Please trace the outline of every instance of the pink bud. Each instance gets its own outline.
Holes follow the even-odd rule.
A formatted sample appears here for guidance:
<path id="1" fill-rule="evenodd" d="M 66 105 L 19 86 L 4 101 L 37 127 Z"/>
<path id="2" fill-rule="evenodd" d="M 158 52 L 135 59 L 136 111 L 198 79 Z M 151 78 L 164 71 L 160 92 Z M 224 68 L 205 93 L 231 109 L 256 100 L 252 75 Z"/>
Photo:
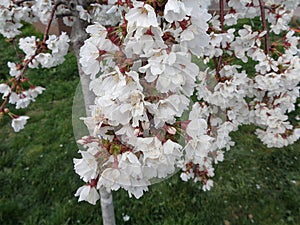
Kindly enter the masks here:
<path id="1" fill-rule="evenodd" d="M 166 125 L 166 129 L 169 134 L 175 135 L 177 131 L 175 127 L 167 126 Z"/>
<path id="2" fill-rule="evenodd" d="M 134 131 L 134 136 L 138 136 L 140 133 L 140 129 L 138 128 L 137 127 Z"/>

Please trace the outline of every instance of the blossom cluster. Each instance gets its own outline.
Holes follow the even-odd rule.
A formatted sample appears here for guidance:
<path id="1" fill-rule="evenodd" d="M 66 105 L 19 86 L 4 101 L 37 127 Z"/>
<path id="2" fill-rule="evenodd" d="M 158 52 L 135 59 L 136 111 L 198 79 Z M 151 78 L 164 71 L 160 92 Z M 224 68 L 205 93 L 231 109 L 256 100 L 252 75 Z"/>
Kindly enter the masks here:
<path id="1" fill-rule="evenodd" d="M 0 33 L 11 42 L 15 43 L 15 48 L 19 58 L 19 62 L 8 62 L 9 72 L 6 83 L 0 83 L 0 91 L 3 101 L 0 109 L 1 117 L 4 114 L 8 114 L 11 118 L 14 131 L 18 132 L 23 128 L 29 118 L 28 116 L 20 116 L 12 113 L 12 110 L 5 106 L 8 104 L 13 105 L 17 109 L 25 108 L 29 106 L 30 103 L 35 101 L 36 97 L 43 92 L 46 88 L 34 85 L 26 75 L 25 73 L 27 68 L 47 68 L 54 67 L 64 62 L 64 57 L 68 51 L 70 39 L 66 33 L 63 33 L 59 36 L 45 34 L 44 39 L 41 40 L 35 36 L 27 37 L 17 37 L 15 36 L 21 33 L 18 29 L 22 27 L 22 22 L 34 22 L 39 18 L 44 23 L 48 22 L 53 7 L 53 3 L 50 1 L 23 1 L 20 4 L 16 1 L 5 0 L 0 2 Z M 19 54 L 20 49 L 25 54 Z"/>
<path id="2" fill-rule="evenodd" d="M 272 32 L 276 35 L 286 30 L 297 1 L 266 1 L 266 19 L 270 24 L 270 30 L 258 29 L 248 24 L 237 30 L 235 26 L 240 18 L 257 19 L 261 12 L 259 1 L 228 1 L 229 11 L 222 20 L 219 15 L 209 15 L 206 1 L 187 1 L 169 0 L 161 3 L 155 1 L 111 2 L 112 6 L 106 13 L 119 13 L 117 26 L 106 26 L 97 22 L 86 29 L 90 36 L 81 48 L 80 61 L 85 73 L 91 77 L 90 88 L 96 96 L 95 103 L 90 107 L 92 115 L 84 120 L 92 134 L 78 141 L 86 146 L 92 144 L 91 140 L 97 139 L 102 140 L 97 146 L 99 152 L 106 152 L 108 161 L 99 163 L 97 167 L 89 168 L 88 173 L 94 174 L 87 179 L 82 174 L 86 158 L 82 152 L 82 161 L 75 159 L 75 171 L 88 183 L 75 194 L 95 205 L 96 199 L 91 200 L 93 193 L 103 185 L 108 191 L 123 188 L 138 199 L 155 178 L 166 178 L 176 171 L 176 167 L 182 169 L 181 178 L 185 181 L 191 179 L 195 182 L 201 181 L 203 190 L 210 190 L 213 185 L 214 165 L 224 160 L 224 150 L 229 150 L 234 144 L 229 134 L 243 124 L 254 124 L 258 126 L 256 134 L 268 147 L 281 147 L 292 143 L 299 139 L 299 128 L 294 129 L 288 120 L 286 113 L 295 110 L 295 104 L 299 94 L 299 75 L 298 39 L 292 31 L 286 33 L 276 42 L 279 46 L 273 46 L 272 53 L 264 49 L 267 33 Z M 202 57 L 204 63 L 216 60 L 215 67 L 210 67 L 201 72 L 195 62 L 195 57 Z M 255 71 L 252 75 L 239 64 L 255 61 Z M 93 161 L 97 162 L 99 154 L 95 153 Z M 279 45 L 285 47 L 281 51 Z M 278 15 L 283 15 L 281 20 Z"/>
<path id="3" fill-rule="evenodd" d="M 252 124 L 257 126 L 256 134 L 261 141 L 269 147 L 282 147 L 297 141 L 300 136 L 300 129 L 292 125 L 287 114 L 295 110 L 299 96 L 300 62 L 298 45 L 299 39 L 294 32 L 289 30 L 289 23 L 299 0 L 240 0 L 228 0 L 226 14 L 220 3 L 220 14 L 209 12 L 210 0 L 168 0 L 154 1 L 109 0 L 102 4 L 92 3 L 87 9 L 80 5 L 76 6 L 77 16 L 88 23 L 86 30 L 89 36 L 84 42 L 80 50 L 79 61 L 82 70 L 91 80 L 89 87 L 95 96 L 94 104 L 89 106 L 90 115 L 82 119 L 91 133 L 77 141 L 85 148 L 79 151 L 81 159 L 74 159 L 74 170 L 86 184 L 78 189 L 75 195 L 79 197 L 79 201 L 85 200 L 94 205 L 100 197 L 98 191 L 103 186 L 109 191 L 123 188 L 132 196 L 140 198 L 152 183 L 168 177 L 181 169 L 181 179 L 185 181 L 192 180 L 200 183 L 203 190 L 209 190 L 213 187 L 214 165 L 224 160 L 224 153 L 235 144 L 230 137 L 230 132 L 238 130 L 239 125 Z M 32 86 L 24 76 L 24 68 L 51 67 L 61 64 L 68 49 L 69 38 L 63 33 L 58 37 L 51 35 L 41 41 L 34 37 L 19 38 L 19 47 L 25 54 L 22 63 L 8 62 L 11 79 L 5 84 L 0 84 L 0 88 L 4 101 L 15 104 L 17 109 L 27 107 L 45 88 Z M 39 18 L 44 24 L 50 19 L 56 2 L 41 0 L 25 2 L 20 5 L 7 0 L 0 4 L 0 26 L 0 31 L 5 37 L 12 38 L 19 34 L 20 21 Z M 28 117 L 24 116 L 19 117 L 4 109 L 2 113 L 7 113 L 13 118 L 12 125 L 16 132 L 23 129 Z M 69 15 L 63 19 L 67 25 L 72 25 L 73 17 Z M 62 4 L 57 12 L 68 12 L 66 4 Z M 250 69 L 245 66 L 250 61 L 254 66 Z M 270 43 L 269 34 L 275 39 Z M 238 21 L 243 20 L 242 28 Z M 25 13 L 16 13 L 23 9 Z M 205 70 L 198 65 L 205 65 Z"/>
<path id="4" fill-rule="evenodd" d="M 21 62 L 17 63 L 13 62 L 8 62 L 9 72 L 8 82 L 0 84 L 0 92 L 4 101 L 1 107 L 1 111 L 3 107 L 3 112 L 8 114 L 12 119 L 12 127 L 17 132 L 24 128 L 24 126 L 27 122 L 28 116 L 19 116 L 11 112 L 8 108 L 4 108 L 6 103 L 14 105 L 16 109 L 24 108 L 28 107 L 30 103 L 35 101 L 36 97 L 46 89 L 40 86 L 35 86 L 25 75 L 25 71 L 27 67 L 34 68 L 42 67 L 47 68 L 53 67 L 63 62 L 64 58 L 68 51 L 69 43 L 68 45 L 69 39 L 65 32 L 58 37 L 54 35 L 50 35 L 44 43 L 34 36 L 19 39 L 19 47 L 25 54 Z"/>

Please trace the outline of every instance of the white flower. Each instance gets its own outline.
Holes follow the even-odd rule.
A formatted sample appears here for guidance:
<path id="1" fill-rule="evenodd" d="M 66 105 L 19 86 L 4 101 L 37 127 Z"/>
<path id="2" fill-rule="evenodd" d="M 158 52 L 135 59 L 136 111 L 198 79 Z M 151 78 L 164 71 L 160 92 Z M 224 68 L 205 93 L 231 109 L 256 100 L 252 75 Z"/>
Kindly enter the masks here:
<path id="1" fill-rule="evenodd" d="M 214 161 L 217 165 L 218 162 L 220 162 L 224 161 L 224 152 L 222 151 L 216 151 L 215 153 L 215 157 Z"/>
<path id="2" fill-rule="evenodd" d="M 0 84 L 0 93 L 4 94 L 3 95 L 2 97 L 4 100 L 4 97 L 8 96 L 11 92 L 11 88 L 6 84 Z"/>
<path id="3" fill-rule="evenodd" d="M 8 62 L 7 64 L 10 69 L 10 70 L 9 72 L 12 77 L 17 77 L 21 74 L 21 70 L 18 69 L 16 64 L 12 62 Z"/>
<path id="4" fill-rule="evenodd" d="M 160 27 L 151 27 L 149 28 L 139 28 L 136 30 L 134 30 L 130 33 L 128 33 L 124 41 L 125 47 L 124 51 L 127 57 L 131 58 L 134 54 L 139 55 L 144 57 L 148 57 L 157 52 L 167 47 L 162 38 L 163 34 L 163 33 Z"/>
<path id="5" fill-rule="evenodd" d="M 18 116 L 20 117 L 14 118 L 12 119 L 12 123 L 11 125 L 16 133 L 17 132 L 19 132 L 22 128 L 23 130 L 26 123 L 27 123 L 27 119 L 29 119 L 29 117 L 27 116 Z"/>
<path id="6" fill-rule="evenodd" d="M 127 174 L 134 178 L 138 177 L 142 177 L 142 171 L 141 164 L 139 160 L 136 155 L 131 152 L 126 152 L 122 154 L 120 159 L 119 162 L 118 166 L 121 170 L 126 171 Z"/>
<path id="7" fill-rule="evenodd" d="M 205 134 L 207 129 L 207 124 L 206 120 L 202 119 L 194 119 L 196 120 L 192 120 L 188 125 L 186 131 L 188 135 L 194 139 L 198 139 L 201 135 Z"/>
<path id="8" fill-rule="evenodd" d="M 90 34 L 90 36 L 95 37 L 103 38 L 107 35 L 107 31 L 106 28 L 99 23 L 94 23 L 93 25 L 89 25 L 86 29 L 86 32 Z"/>
<path id="9" fill-rule="evenodd" d="M 192 9 L 191 13 L 190 24 L 187 28 L 183 30 L 181 35 L 180 38 L 180 45 L 181 45 L 183 49 L 187 49 L 197 56 L 201 56 L 204 52 L 204 47 L 208 47 L 210 37 L 209 36 L 206 32 L 208 29 L 208 22 L 211 18 L 211 14 L 208 13 L 206 9 L 202 7 L 200 2 L 202 2 L 202 1 L 187 0 L 182 2 L 186 5 L 186 8 Z"/>
<path id="10" fill-rule="evenodd" d="M 180 178 L 184 181 L 186 182 L 191 178 L 188 173 L 184 172 L 182 174 L 181 172 Z"/>
<path id="11" fill-rule="evenodd" d="M 126 20 L 128 21 L 127 30 L 131 29 L 135 29 L 139 27 L 145 28 L 149 28 L 150 26 L 157 27 L 158 27 L 158 24 L 155 11 L 154 11 L 153 7 L 147 4 L 144 4 L 144 2 L 140 2 L 136 1 L 132 4 L 134 5 L 133 9 L 132 7 L 125 16 Z"/>
<path id="12" fill-rule="evenodd" d="M 170 95 L 168 98 L 160 100 L 155 104 L 151 104 L 147 105 L 148 110 L 153 114 L 154 114 L 154 123 L 156 128 L 158 128 L 162 127 L 167 123 L 173 124 L 175 121 L 175 117 L 180 117 L 185 109 L 187 109 L 188 106 L 190 101 L 186 96 L 177 94 L 173 94 L 175 95 Z"/>
<path id="13" fill-rule="evenodd" d="M 91 78 L 94 79 L 96 75 L 100 70 L 103 72 L 105 67 L 102 62 L 104 59 L 111 69 L 115 66 L 111 61 L 113 56 L 116 51 L 118 51 L 118 47 L 112 43 L 110 39 L 106 39 L 106 32 L 101 25 L 96 24 L 88 27 L 86 31 L 91 32 L 91 37 L 85 41 L 84 45 L 80 48 L 80 57 L 79 61 L 82 66 L 83 71 L 88 75 L 91 75 Z M 98 29 L 98 34 L 97 32 Z"/>
<path id="14" fill-rule="evenodd" d="M 46 89 L 40 86 L 36 86 L 31 88 L 28 90 L 29 95 L 34 99 L 35 98 L 40 94 L 42 94 L 42 92 Z"/>
<path id="15" fill-rule="evenodd" d="M 33 102 L 34 100 L 30 95 L 29 91 L 24 91 L 17 96 L 19 97 L 15 99 L 18 101 L 15 102 L 16 106 L 16 109 L 24 108 L 28 107 L 28 106 L 32 100 Z M 12 100 L 13 102 L 13 99 Z"/>
<path id="16" fill-rule="evenodd" d="M 120 174 L 123 172 L 116 168 L 106 168 L 102 173 L 99 179 L 97 186 L 97 188 L 100 188 L 100 186 L 104 186 L 107 190 L 118 190 L 122 185 L 126 186 L 130 186 L 131 184 L 130 177 L 126 172 L 125 170 L 123 174 Z"/>
<path id="17" fill-rule="evenodd" d="M 81 5 L 77 5 L 76 8 L 76 9 L 79 13 L 79 18 L 88 22 L 90 22 L 91 18 L 91 16 L 88 12 L 88 11 L 84 9 Z"/>
<path id="18" fill-rule="evenodd" d="M 47 24 L 51 15 L 51 13 L 53 6 L 54 2 L 53 4 L 52 1 L 46 0 L 36 0 L 38 1 L 34 1 L 34 3 L 32 7 L 31 7 L 33 12 L 39 19 L 43 24 Z"/>
<path id="19" fill-rule="evenodd" d="M 230 13 L 228 14 L 226 14 L 224 20 L 225 18 L 224 24 L 229 25 L 227 26 L 231 26 L 237 24 L 237 19 L 238 19 L 236 15 L 237 14 Z"/>
<path id="20" fill-rule="evenodd" d="M 14 92 L 11 92 L 9 100 L 10 105 L 11 104 L 16 104 L 16 109 L 25 108 L 29 105 L 31 101 L 34 101 L 34 98 L 32 98 L 30 92 L 31 94 L 30 88 L 28 91 L 24 91 L 18 94 Z M 33 95 L 35 95 L 34 93 Z"/>
<path id="21" fill-rule="evenodd" d="M 30 59 L 35 53 L 37 49 L 36 42 L 39 41 L 35 36 L 30 36 L 32 37 L 20 38 L 19 42 L 19 46 L 22 51 L 26 54 L 25 59 Z"/>
<path id="22" fill-rule="evenodd" d="M 98 199 L 99 201 L 100 197 L 99 193 L 96 189 L 96 188 L 89 185 L 84 185 L 77 190 L 75 194 L 75 198 L 76 197 L 80 196 L 79 197 L 78 201 L 86 201 L 90 203 L 91 204 L 95 205 Z"/>
<path id="23" fill-rule="evenodd" d="M 255 66 L 256 71 L 264 75 L 265 74 L 268 72 L 270 72 L 272 70 L 276 72 L 278 71 L 278 62 L 276 61 L 272 58 L 268 56 L 266 56 L 262 61 L 258 61 L 260 62 L 256 65 Z"/>
<path id="24" fill-rule="evenodd" d="M 164 178 L 171 174 L 175 172 L 175 164 L 179 159 L 182 155 L 181 150 L 182 146 L 170 140 L 166 141 L 164 144 L 156 137 L 149 137 L 145 138 L 138 138 L 136 145 L 136 151 L 140 151 L 143 152 L 143 156 L 142 160 L 143 164 L 143 175 L 149 179 L 155 177 Z"/>
<path id="25" fill-rule="evenodd" d="M 64 56 L 68 53 L 69 45 L 70 44 L 68 44 L 70 40 L 68 36 L 65 32 L 62 32 L 62 34 L 60 36 L 52 35 L 49 36 L 46 42 L 47 46 L 47 48 L 51 50 L 51 64 L 48 66 L 46 67 L 53 67 L 60 64 L 64 62 Z"/>
<path id="26" fill-rule="evenodd" d="M 191 9 L 185 7 L 185 5 L 183 2 L 176 0 L 168 0 L 166 6 L 165 4 L 164 13 L 165 20 L 171 23 L 175 21 L 182 21 L 188 14 L 188 16 L 191 15 Z"/>
<path id="27" fill-rule="evenodd" d="M 123 215 L 123 221 L 126 222 L 130 220 L 130 216 L 127 215 L 127 213 L 124 217 Z"/>
<path id="28" fill-rule="evenodd" d="M 205 181 L 202 188 L 204 192 L 205 191 L 210 191 L 210 190 L 213 186 L 213 180 L 209 179 Z"/>
<path id="29" fill-rule="evenodd" d="M 79 151 L 80 154 L 81 152 L 82 158 L 83 159 L 73 159 L 75 172 L 80 175 L 81 178 L 86 182 L 91 181 L 89 180 L 94 179 L 97 177 L 98 173 L 97 172 L 98 166 L 95 155 L 96 153 L 100 152 L 93 148 L 89 148 L 89 150 L 87 151 Z"/>

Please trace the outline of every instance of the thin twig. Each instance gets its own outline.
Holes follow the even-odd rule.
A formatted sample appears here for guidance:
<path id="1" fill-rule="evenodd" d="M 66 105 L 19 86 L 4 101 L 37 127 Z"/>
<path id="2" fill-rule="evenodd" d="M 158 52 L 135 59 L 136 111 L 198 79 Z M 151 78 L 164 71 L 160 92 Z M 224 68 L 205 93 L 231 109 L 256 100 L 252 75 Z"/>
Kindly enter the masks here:
<path id="1" fill-rule="evenodd" d="M 25 65 L 24 63 L 21 74 L 16 78 L 11 88 L 11 91 L 12 91 L 19 85 L 20 81 L 24 76 L 25 72 L 29 65 L 36 56 L 41 50 L 42 48 L 42 44 L 36 51 L 34 55 L 32 55 L 30 59 L 25 61 Z M 4 100 L 0 108 L 0 112 L 4 112 L 4 109 L 7 104 L 9 100 L 9 98 L 11 94 L 11 92 L 4 98 Z"/>
<path id="2" fill-rule="evenodd" d="M 74 13 L 70 12 L 68 13 L 56 14 L 56 17 L 60 18 L 65 17 L 74 16 Z"/>
<path id="3" fill-rule="evenodd" d="M 36 50 L 34 54 L 34 55 L 31 56 L 30 59 L 26 60 L 25 61 L 24 65 L 23 65 L 21 74 L 17 77 L 16 78 L 14 83 L 11 88 L 11 92 L 12 91 L 17 87 L 20 82 L 21 79 L 25 77 L 24 76 L 25 72 L 29 65 L 40 52 L 41 52 L 49 34 L 50 29 L 53 18 L 54 18 L 55 12 L 60 4 L 63 4 L 63 2 L 59 0 L 59 1 L 56 2 L 52 10 L 47 26 L 45 30 L 43 40 L 42 42 Z M 3 103 L 2 103 L 0 108 L 0 112 L 4 112 L 4 109 L 8 102 L 11 94 L 10 92 L 4 99 Z"/>
<path id="4" fill-rule="evenodd" d="M 19 1 L 14 1 L 12 2 L 18 6 L 25 2 L 30 2 L 35 0 L 21 0 Z"/>
<path id="5" fill-rule="evenodd" d="M 10 94 L 8 94 L 5 98 L 4 96 L 4 100 L 0 108 L 0 112 L 3 113 L 4 111 L 4 109 L 6 105 L 8 102 Z"/>
<path id="6" fill-rule="evenodd" d="M 61 2 L 60 0 L 56 2 L 51 12 L 51 14 L 47 25 L 44 33 L 43 43 L 45 43 L 47 38 L 48 37 L 51 25 L 52 22 L 56 11 L 59 5 L 62 4 L 62 0 Z"/>
<path id="7" fill-rule="evenodd" d="M 264 37 L 265 41 L 265 52 L 268 56 L 270 52 L 269 37 L 268 29 L 266 20 L 265 11 L 265 4 L 263 0 L 259 0 L 260 9 L 261 13 L 261 18 L 264 31 L 266 31 L 266 33 Z"/>
<path id="8" fill-rule="evenodd" d="M 219 0 L 220 22 L 220 28 L 222 33 L 224 30 L 224 19 L 225 21 L 224 14 L 224 0 Z M 217 63 L 216 64 L 216 75 L 217 77 L 215 78 L 219 79 L 220 78 L 220 74 L 219 73 L 221 68 L 222 62 L 223 61 L 222 54 L 218 59 Z"/>
<path id="9" fill-rule="evenodd" d="M 224 19 L 225 21 L 224 16 L 224 0 L 219 0 L 219 4 L 220 16 L 220 26 L 222 32 L 224 28 Z"/>

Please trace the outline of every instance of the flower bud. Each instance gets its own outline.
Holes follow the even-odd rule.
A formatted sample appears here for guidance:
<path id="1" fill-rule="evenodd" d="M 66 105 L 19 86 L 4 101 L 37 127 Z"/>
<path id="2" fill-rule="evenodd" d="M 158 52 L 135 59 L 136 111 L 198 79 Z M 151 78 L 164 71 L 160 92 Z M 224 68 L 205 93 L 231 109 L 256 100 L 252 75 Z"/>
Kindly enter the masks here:
<path id="1" fill-rule="evenodd" d="M 166 129 L 169 134 L 175 135 L 176 133 L 176 128 L 175 127 L 167 126 Z"/>
<path id="2" fill-rule="evenodd" d="M 112 155 L 116 155 L 120 154 L 121 150 L 121 146 L 116 144 L 112 144 L 110 147 L 109 151 Z"/>

